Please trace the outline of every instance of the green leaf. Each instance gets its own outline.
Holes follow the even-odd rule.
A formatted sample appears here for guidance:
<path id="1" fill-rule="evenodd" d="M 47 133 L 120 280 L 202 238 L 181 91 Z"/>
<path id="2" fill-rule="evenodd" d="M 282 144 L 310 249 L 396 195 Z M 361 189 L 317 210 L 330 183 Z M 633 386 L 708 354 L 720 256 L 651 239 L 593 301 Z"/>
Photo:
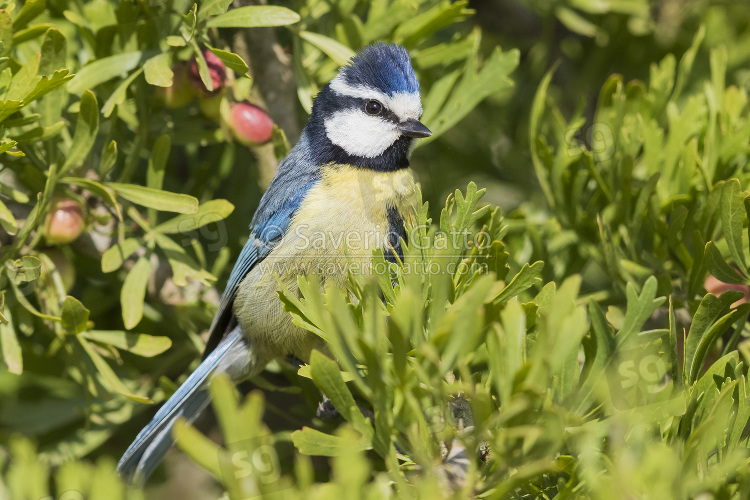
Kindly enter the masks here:
<path id="1" fill-rule="evenodd" d="M 121 82 L 115 90 L 105 102 L 102 108 L 102 113 L 105 117 L 109 117 L 116 106 L 122 104 L 125 100 L 127 96 L 127 89 L 138 76 L 143 72 L 143 68 L 139 68 Z"/>
<path id="2" fill-rule="evenodd" d="M 4 203 L 0 199 L 0 225 L 7 234 L 11 235 L 15 235 L 18 229 L 18 226 L 14 216 L 13 215 Z"/>
<path id="3" fill-rule="evenodd" d="M 9 372 L 17 375 L 21 375 L 23 371 L 23 362 L 22 351 L 15 332 L 10 311 L 7 310 L 3 312 L 8 322 L 0 321 L 0 352 L 2 355 L 2 360 Z"/>
<path id="4" fill-rule="evenodd" d="M 363 440 L 360 442 L 352 442 L 352 440 L 330 435 L 308 427 L 304 427 L 300 430 L 296 431 L 291 434 L 291 439 L 297 449 L 304 455 L 319 456 L 338 456 L 348 451 L 353 447 L 363 451 L 369 449 L 369 445 Z"/>
<path id="5" fill-rule="evenodd" d="M 99 110 L 95 95 L 92 91 L 86 90 L 81 97 L 79 112 L 72 144 L 68 152 L 65 162 L 60 171 L 61 176 L 67 172 L 71 167 L 75 167 L 83 162 L 93 146 L 99 129 Z"/>
<path id="6" fill-rule="evenodd" d="M 174 74 L 171 68 L 171 53 L 162 53 L 147 60 L 143 66 L 145 78 L 149 84 L 162 87 L 169 87 L 172 85 L 172 81 Z"/>
<path id="7" fill-rule="evenodd" d="M 685 343 L 685 373 L 686 381 L 689 386 L 698 378 L 705 359 L 718 336 L 728 329 L 729 327 L 740 314 L 740 307 L 749 306 L 750 304 L 744 304 L 733 311 L 729 312 L 731 304 L 743 298 L 744 293 L 730 290 L 723 293 L 718 297 L 709 293 L 702 299 L 694 316 Z"/>
<path id="8" fill-rule="evenodd" d="M 342 377 L 337 363 L 316 350 L 313 350 L 310 360 L 312 378 L 316 385 L 331 401 L 334 407 L 364 438 L 367 442 L 371 442 L 373 435 L 373 429 L 368 420 L 363 416 Z"/>
<path id="9" fill-rule="evenodd" d="M 156 226 L 155 231 L 165 234 L 187 233 L 201 227 L 224 219 L 230 215 L 234 209 L 233 205 L 227 201 L 222 199 L 216 199 L 200 204 L 198 211 L 194 214 L 186 214 L 177 216 Z"/>
<path id="10" fill-rule="evenodd" d="M 125 350 L 137 355 L 145 357 L 152 357 L 160 354 L 171 348 L 172 342 L 168 337 L 148 335 L 122 331 L 111 331 L 91 330 L 83 333 L 82 335 L 90 340 L 113 346 L 121 350 Z"/>
<path id="11" fill-rule="evenodd" d="M 622 346 L 633 336 L 640 331 L 642 326 L 651 316 L 665 301 L 667 297 L 662 297 L 656 298 L 658 283 L 656 277 L 652 276 L 645 281 L 640 296 L 631 282 L 626 285 L 627 309 L 623 326 L 615 337 L 617 342 L 618 346 Z"/>
<path id="12" fill-rule="evenodd" d="M 46 0 L 26 0 L 23 4 L 20 12 L 15 17 L 13 21 L 13 30 L 18 31 L 24 28 L 32 20 L 41 14 L 46 9 Z"/>
<path id="13" fill-rule="evenodd" d="M 64 35 L 58 30 L 53 28 L 46 31 L 42 44 L 39 71 L 42 74 L 50 74 L 66 66 L 67 58 L 67 41 Z"/>
<path id="14" fill-rule="evenodd" d="M 118 54 L 93 61 L 82 68 L 68 84 L 67 88 L 69 92 L 74 93 L 82 92 L 87 89 L 92 89 L 100 84 L 119 76 L 123 75 L 140 66 L 144 59 L 153 55 L 155 51 L 151 51 L 141 52 L 141 51 Z"/>
<path id="15" fill-rule="evenodd" d="M 734 179 L 725 182 L 721 188 L 721 199 L 720 203 L 721 211 L 721 223 L 725 238 L 732 258 L 734 262 L 740 269 L 744 275 L 748 275 L 748 269 L 746 264 L 742 239 L 744 220 L 746 216 L 744 204 L 744 200 L 747 196 L 747 193 L 741 193 L 740 180 Z"/>
<path id="16" fill-rule="evenodd" d="M 244 76 L 248 73 L 249 67 L 241 57 L 235 53 L 211 47 L 208 49 L 219 58 L 227 67 L 231 69 L 239 75 Z"/>
<path id="17" fill-rule="evenodd" d="M 137 395 L 128 390 L 112 369 L 106 362 L 83 336 L 78 335 L 74 337 L 82 347 L 93 363 L 102 378 L 103 385 L 109 390 L 123 395 L 139 403 L 152 403 L 149 398 Z"/>
<path id="18" fill-rule="evenodd" d="M 203 84 L 210 93 L 214 90 L 213 81 L 210 74 L 207 63 L 204 56 L 202 51 L 196 42 L 193 40 L 191 44 L 193 48 L 195 60 L 198 66 L 199 71 L 199 75 Z"/>
<path id="19" fill-rule="evenodd" d="M 23 100 L 24 97 L 35 84 L 35 80 L 38 70 L 41 54 L 38 53 L 31 56 L 25 64 L 14 74 L 10 85 L 6 93 L 5 98 L 15 100 Z"/>
<path id="20" fill-rule="evenodd" d="M 38 279 L 41 275 L 41 264 L 38 258 L 34 256 L 26 255 L 14 262 L 14 269 L 17 278 L 24 282 L 29 282 Z"/>
<path id="21" fill-rule="evenodd" d="M 299 36 L 319 49 L 331 58 L 337 65 L 342 66 L 346 64 L 356 54 L 353 50 L 335 40 L 323 35 L 306 31 L 299 32 Z"/>
<path id="22" fill-rule="evenodd" d="M 150 208 L 154 208 L 161 211 L 166 211 L 187 214 L 195 214 L 198 210 L 198 200 L 192 196 L 174 193 L 169 192 L 137 185 L 113 182 L 107 182 L 104 184 L 112 189 L 121 197 L 133 203 Z"/>
<path id="23" fill-rule="evenodd" d="M 205 0 L 199 4 L 197 19 L 199 22 L 208 17 L 224 14 L 232 3 L 232 0 Z"/>
<path id="24" fill-rule="evenodd" d="M 222 448 L 201 433 L 180 417 L 176 421 L 172 432 L 177 446 L 193 460 L 197 464 L 204 468 L 215 477 L 221 477 L 222 471 L 219 460 L 222 453 Z"/>
<path id="25" fill-rule="evenodd" d="M 102 271 L 105 273 L 112 272 L 120 268 L 124 262 L 126 260 L 141 247 L 141 242 L 134 238 L 128 238 L 114 245 L 105 251 L 102 255 L 101 263 Z"/>
<path id="26" fill-rule="evenodd" d="M 64 177 L 59 181 L 62 183 L 70 184 L 78 186 L 93 193 L 98 195 L 112 207 L 115 211 L 117 217 L 121 222 L 123 219 L 120 207 L 116 200 L 115 195 L 113 190 L 94 180 L 81 177 Z"/>
<path id="27" fill-rule="evenodd" d="M 62 319 L 62 325 L 68 334 L 76 334 L 84 331 L 87 329 L 90 312 L 80 301 L 71 296 L 66 296 L 63 302 L 61 315 Z"/>
<path id="28" fill-rule="evenodd" d="M 276 6 L 246 6 L 230 10 L 209 20 L 206 24 L 207 27 L 245 28 L 283 26 L 296 23 L 300 20 L 300 16 L 296 13 L 288 8 Z"/>
<path id="29" fill-rule="evenodd" d="M 738 284 L 744 284 L 745 280 L 725 261 L 721 253 L 713 242 L 707 242 L 705 249 L 705 257 L 710 273 L 719 280 L 725 283 Z"/>
<path id="30" fill-rule="evenodd" d="M 126 276 L 121 291 L 121 295 L 122 315 L 125 326 L 128 331 L 138 325 L 142 318 L 147 284 L 150 272 L 150 264 L 148 256 L 142 256 L 136 262 Z"/>
<path id="31" fill-rule="evenodd" d="M 171 148 L 171 140 L 169 136 L 165 134 L 158 137 L 154 143 L 153 149 L 149 161 L 147 172 L 147 187 L 154 189 L 160 189 L 162 188 L 166 164 L 170 154 Z"/>
<path id="32" fill-rule="evenodd" d="M 13 43 L 13 37 L 12 20 L 7 10 L 3 9 L 0 12 L 0 56 L 7 55 L 11 50 Z M 2 95 L 1 91 L 0 95 Z"/>
<path id="33" fill-rule="evenodd" d="M 24 105 L 28 104 L 33 101 L 63 86 L 67 82 L 73 79 L 74 75 L 68 75 L 69 71 L 66 69 L 61 69 L 54 72 L 51 77 L 43 76 L 38 80 L 34 86 L 23 98 Z"/>
<path id="34" fill-rule="evenodd" d="M 541 283 L 541 274 L 544 266 L 543 262 L 539 261 L 530 265 L 526 263 L 511 281 L 492 301 L 496 304 L 504 304 L 512 298 L 517 296 L 532 286 Z"/>
<path id="35" fill-rule="evenodd" d="M 118 153 L 117 144 L 113 139 L 106 147 L 102 153 L 100 162 L 99 167 L 99 174 L 101 179 L 104 179 L 112 168 L 115 166 L 117 158 Z"/>
<path id="36" fill-rule="evenodd" d="M 187 253 L 184 248 L 162 233 L 153 232 L 157 244 L 165 254 L 172 269 L 174 283 L 179 286 L 183 286 L 187 284 L 186 278 L 189 277 L 209 286 L 211 281 L 215 281 L 217 279 L 206 271 L 191 257 Z"/>
<path id="37" fill-rule="evenodd" d="M 444 1 L 438 2 L 428 10 L 416 16 L 406 19 L 399 24 L 393 35 L 394 41 L 410 47 L 439 30 L 466 18 L 475 11 L 466 8 L 469 3 L 465 0 L 453 2 Z"/>
<path id="38" fill-rule="evenodd" d="M 51 24 L 43 23 L 41 24 L 37 24 L 27 28 L 18 31 L 13 34 L 13 44 L 18 45 L 22 43 L 30 40 L 42 35 L 49 29 L 55 27 Z"/>

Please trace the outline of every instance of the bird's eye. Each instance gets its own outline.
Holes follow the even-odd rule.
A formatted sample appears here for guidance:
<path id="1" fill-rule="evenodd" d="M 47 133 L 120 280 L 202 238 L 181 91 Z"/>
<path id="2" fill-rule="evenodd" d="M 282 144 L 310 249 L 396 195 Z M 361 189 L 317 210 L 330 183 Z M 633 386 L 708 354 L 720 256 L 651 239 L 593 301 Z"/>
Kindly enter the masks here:
<path id="1" fill-rule="evenodd" d="M 369 100 L 365 106 L 365 110 L 368 114 L 373 115 L 377 115 L 381 113 L 383 109 L 382 104 L 376 100 Z"/>

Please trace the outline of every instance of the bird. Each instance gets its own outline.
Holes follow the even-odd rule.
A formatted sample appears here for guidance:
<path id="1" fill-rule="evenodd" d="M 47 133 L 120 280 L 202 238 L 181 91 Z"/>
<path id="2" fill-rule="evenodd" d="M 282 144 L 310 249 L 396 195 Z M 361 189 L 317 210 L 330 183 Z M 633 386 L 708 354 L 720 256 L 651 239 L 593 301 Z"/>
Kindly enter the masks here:
<path id="1" fill-rule="evenodd" d="M 433 134 L 420 120 L 423 113 L 419 83 L 408 52 L 403 46 L 378 42 L 360 49 L 316 95 L 308 122 L 296 144 L 279 164 L 276 174 L 262 197 L 250 223 L 250 234 L 231 272 L 210 328 L 203 361 L 157 412 L 149 424 L 140 431 L 117 465 L 118 474 L 134 483 L 145 483 L 173 444 L 172 429 L 179 416 L 192 423 L 210 402 L 207 384 L 216 373 L 225 373 L 235 384 L 261 372 L 271 360 L 291 358 L 307 363 L 314 348 L 327 353 L 325 343 L 320 337 L 293 324 L 291 315 L 284 311 L 278 295 L 279 281 L 293 293 L 298 293 L 297 275 L 318 275 L 322 281 L 346 289 L 348 266 L 368 267 L 374 250 L 381 247 L 387 260 L 394 262 L 404 258 L 400 240 L 408 241 L 404 223 L 416 207 L 416 185 L 409 162 L 416 139 L 429 137 Z"/>

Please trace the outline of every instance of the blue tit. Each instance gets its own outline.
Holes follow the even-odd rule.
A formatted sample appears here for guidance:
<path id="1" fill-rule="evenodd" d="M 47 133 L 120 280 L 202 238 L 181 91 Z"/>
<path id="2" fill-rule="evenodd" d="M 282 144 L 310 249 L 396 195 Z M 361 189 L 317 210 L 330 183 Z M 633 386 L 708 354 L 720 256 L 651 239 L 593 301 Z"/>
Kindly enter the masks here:
<path id="1" fill-rule="evenodd" d="M 231 273 L 210 330 L 205 359 L 154 416 L 153 420 L 139 433 L 118 464 L 119 474 L 144 483 L 174 442 L 170 433 L 178 416 L 192 422 L 210 402 L 206 384 L 215 373 L 226 373 L 235 383 L 257 374 L 272 360 L 292 356 L 307 362 L 313 349 L 326 350 L 321 338 L 294 325 L 291 316 L 284 312 L 277 293 L 280 281 L 290 291 L 297 292 L 297 276 L 315 274 L 344 288 L 347 282 L 347 269 L 355 265 L 366 271 L 375 248 L 383 248 L 386 256 L 394 260 L 401 253 L 400 238 L 406 239 L 404 220 L 415 208 L 415 181 L 408 167 L 415 138 L 430 137 L 431 131 L 420 122 L 422 110 L 419 85 L 407 51 L 402 46 L 379 43 L 364 48 L 316 95 L 310 118 L 297 144 L 279 164 L 278 171 L 262 198 L 250 225 L 250 235 Z"/>

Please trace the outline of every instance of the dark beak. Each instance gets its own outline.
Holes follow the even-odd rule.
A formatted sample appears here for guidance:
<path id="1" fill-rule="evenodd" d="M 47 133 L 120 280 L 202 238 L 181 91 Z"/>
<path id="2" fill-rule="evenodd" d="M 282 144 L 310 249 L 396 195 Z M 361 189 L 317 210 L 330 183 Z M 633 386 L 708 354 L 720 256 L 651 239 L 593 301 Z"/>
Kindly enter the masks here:
<path id="1" fill-rule="evenodd" d="M 411 119 L 399 124 L 398 127 L 402 134 L 408 137 L 417 138 L 424 138 L 429 137 L 433 135 L 431 131 L 424 125 L 420 121 Z"/>

